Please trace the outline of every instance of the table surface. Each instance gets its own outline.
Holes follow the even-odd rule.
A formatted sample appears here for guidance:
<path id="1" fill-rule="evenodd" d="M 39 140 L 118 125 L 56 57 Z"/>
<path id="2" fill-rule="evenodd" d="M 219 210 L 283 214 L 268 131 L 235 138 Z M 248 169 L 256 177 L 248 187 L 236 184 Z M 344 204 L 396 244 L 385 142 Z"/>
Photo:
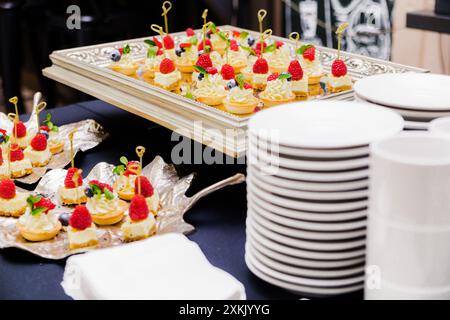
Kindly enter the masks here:
<path id="1" fill-rule="evenodd" d="M 245 237 L 246 199 L 245 183 L 220 190 L 204 198 L 185 214 L 186 221 L 196 227 L 196 231 L 188 237 L 199 244 L 205 255 L 213 265 L 227 271 L 244 284 L 248 299 L 298 299 L 298 296 L 264 282 L 252 274 L 245 265 L 244 257 Z M 148 163 L 157 155 L 162 156 L 166 162 L 170 163 L 172 147 L 179 141 L 171 141 L 171 132 L 144 119 L 131 114 L 98 100 L 54 109 L 50 111 L 56 124 L 61 125 L 86 119 L 94 119 L 105 127 L 111 135 L 107 140 L 97 147 L 84 153 L 77 153 L 76 165 L 87 172 L 96 164 L 101 161 L 116 163 L 122 154 L 132 159 L 136 145 L 143 145 L 148 150 L 143 163 Z M 47 260 L 14 248 L 0 250 L 0 299 L 68 299 L 60 285 L 66 260 L 56 261 Z M 192 194 L 218 181 L 240 172 L 245 173 L 245 165 L 241 164 L 226 165 L 184 164 L 176 167 L 180 175 L 196 172 L 196 177 L 188 195 Z M 340 298 L 361 298 L 361 292 Z M 22 121 L 28 117 L 23 115 Z"/>

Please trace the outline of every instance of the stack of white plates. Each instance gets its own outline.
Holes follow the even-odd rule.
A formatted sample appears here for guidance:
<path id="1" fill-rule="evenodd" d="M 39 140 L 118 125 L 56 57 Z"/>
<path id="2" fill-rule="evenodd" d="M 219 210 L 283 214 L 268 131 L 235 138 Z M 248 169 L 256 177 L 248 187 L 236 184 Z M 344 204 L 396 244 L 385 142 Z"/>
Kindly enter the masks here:
<path id="1" fill-rule="evenodd" d="M 247 266 L 258 277 L 270 283 L 305 296 L 327 296 L 348 293 L 362 289 L 363 285 L 368 187 L 369 143 L 397 134 L 403 129 L 403 119 L 395 113 L 384 108 L 349 102 L 334 102 L 320 101 L 276 107 L 256 114 L 249 122 L 248 175 L 247 186 L 248 205 L 246 259 Z"/>
<path id="2" fill-rule="evenodd" d="M 403 74 L 385 74 L 368 77 L 357 81 L 354 87 L 356 100 L 389 108 L 400 114 L 405 120 L 405 129 L 412 130 L 427 130 L 430 121 L 441 117 L 450 116 L 450 76 L 431 74 L 405 73 Z"/>

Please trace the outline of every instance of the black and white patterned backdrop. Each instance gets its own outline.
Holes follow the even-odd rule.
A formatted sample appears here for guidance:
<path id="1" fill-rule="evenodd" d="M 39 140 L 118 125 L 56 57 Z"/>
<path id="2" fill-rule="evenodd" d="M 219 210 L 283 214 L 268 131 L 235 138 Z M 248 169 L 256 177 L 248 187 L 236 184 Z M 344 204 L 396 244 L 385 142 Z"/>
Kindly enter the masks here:
<path id="1" fill-rule="evenodd" d="M 329 47 L 336 47 L 337 41 L 334 31 L 341 22 L 348 22 L 349 26 L 343 38 L 343 49 L 347 51 L 383 59 L 389 59 L 390 57 L 392 39 L 391 36 L 391 17 L 394 0 L 282 0 L 285 4 L 285 30 L 287 35 L 293 31 L 299 31 L 304 42 L 305 41 Z"/>

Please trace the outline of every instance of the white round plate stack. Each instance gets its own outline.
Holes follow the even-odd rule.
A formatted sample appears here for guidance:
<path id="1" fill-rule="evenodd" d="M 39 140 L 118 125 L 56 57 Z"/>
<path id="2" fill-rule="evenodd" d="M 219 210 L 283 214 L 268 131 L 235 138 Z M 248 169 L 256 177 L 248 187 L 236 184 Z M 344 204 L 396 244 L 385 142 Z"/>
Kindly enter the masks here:
<path id="1" fill-rule="evenodd" d="M 402 74 L 385 74 L 368 77 L 357 81 L 354 86 L 355 96 L 357 101 L 386 107 L 391 109 L 400 114 L 405 120 L 405 129 L 410 130 L 428 130 L 429 122 L 440 117 L 450 116 L 450 76 L 424 73 L 404 73 Z"/>
<path id="2" fill-rule="evenodd" d="M 366 221 L 368 198 L 368 187 L 369 143 L 395 135 L 403 130 L 404 120 L 397 114 L 384 108 L 351 102 L 335 102 L 319 101 L 276 107 L 261 112 L 252 117 L 249 123 L 249 144 L 247 154 L 247 192 L 248 204 L 246 258 L 247 267 L 258 277 L 269 283 L 308 297 L 323 297 L 349 293 L 363 289 L 365 253 Z"/>

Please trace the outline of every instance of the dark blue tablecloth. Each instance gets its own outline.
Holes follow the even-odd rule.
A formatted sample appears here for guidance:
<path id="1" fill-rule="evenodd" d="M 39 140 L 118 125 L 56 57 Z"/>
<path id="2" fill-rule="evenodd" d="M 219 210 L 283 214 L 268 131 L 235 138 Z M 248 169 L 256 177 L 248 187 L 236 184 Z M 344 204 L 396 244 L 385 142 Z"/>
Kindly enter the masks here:
<path id="1" fill-rule="evenodd" d="M 186 214 L 186 221 L 196 226 L 196 231 L 188 237 L 198 243 L 206 256 L 212 264 L 230 273 L 244 284 L 249 299 L 292 299 L 299 298 L 288 292 L 268 284 L 253 276 L 247 268 L 244 261 L 246 198 L 245 183 L 221 190 L 203 199 Z M 160 155 L 169 163 L 172 148 L 177 142 L 171 142 L 171 132 L 146 120 L 126 112 L 100 101 L 93 101 L 51 110 L 54 122 L 60 125 L 87 119 L 94 119 L 105 127 L 111 135 L 104 143 L 85 153 L 79 153 L 76 158 L 76 165 L 87 172 L 96 164 L 101 161 L 116 163 L 121 155 L 134 159 L 134 150 L 137 145 L 144 145 L 147 149 L 144 163 L 148 163 L 155 155 Z M 68 299 L 60 285 L 66 261 L 50 261 L 16 249 L 2 249 L 0 253 L 0 299 Z M 245 172 L 245 166 L 237 164 L 233 165 L 181 165 L 176 168 L 181 175 L 197 172 L 196 180 L 188 194 L 192 194 L 201 189 L 238 172 Z"/>

